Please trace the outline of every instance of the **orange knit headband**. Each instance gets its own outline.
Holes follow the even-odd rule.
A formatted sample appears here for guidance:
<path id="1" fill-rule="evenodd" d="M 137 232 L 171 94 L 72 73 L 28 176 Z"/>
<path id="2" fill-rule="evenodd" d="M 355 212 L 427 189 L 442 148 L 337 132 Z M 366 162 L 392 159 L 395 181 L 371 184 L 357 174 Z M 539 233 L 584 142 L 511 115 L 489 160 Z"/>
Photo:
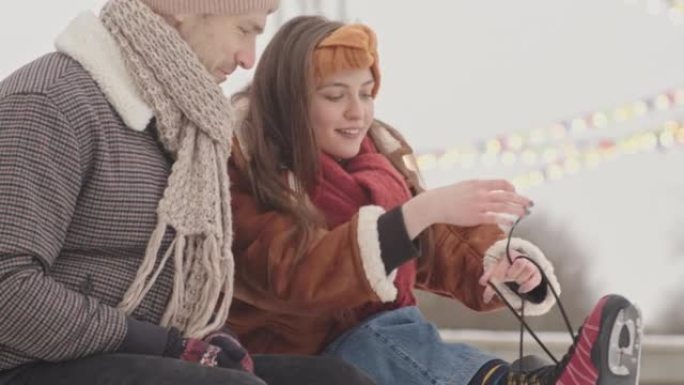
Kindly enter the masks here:
<path id="1" fill-rule="evenodd" d="M 314 77 L 316 82 L 320 82 L 328 76 L 339 71 L 366 68 L 370 69 L 375 82 L 372 92 L 373 97 L 377 94 L 380 83 L 376 35 L 369 27 L 361 24 L 348 24 L 338 29 L 319 43 L 315 49 L 313 55 Z"/>

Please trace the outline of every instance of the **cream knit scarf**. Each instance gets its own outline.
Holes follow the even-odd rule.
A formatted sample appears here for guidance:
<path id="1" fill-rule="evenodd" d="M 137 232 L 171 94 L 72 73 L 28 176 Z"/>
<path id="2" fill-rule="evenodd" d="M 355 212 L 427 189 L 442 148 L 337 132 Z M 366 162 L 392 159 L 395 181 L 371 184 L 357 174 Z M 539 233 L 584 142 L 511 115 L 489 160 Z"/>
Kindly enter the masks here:
<path id="1" fill-rule="evenodd" d="M 172 27 L 139 0 L 109 0 L 101 14 L 102 21 L 120 46 L 128 68 L 147 102 L 153 108 L 161 142 L 175 159 L 167 186 L 157 208 L 158 224 L 149 241 L 143 261 L 131 286 L 125 294 L 118 308 L 129 314 L 134 311 L 153 285 L 169 259 L 173 258 L 174 272 L 174 284 L 171 296 L 160 325 L 178 328 L 185 336 L 199 338 L 223 325 L 227 317 L 233 293 L 234 260 L 231 251 L 232 237 L 229 186 L 227 165 L 234 122 L 229 101 L 193 52 Z M 175 237 L 164 255 L 159 253 L 164 235 L 169 226 L 175 231 Z"/>

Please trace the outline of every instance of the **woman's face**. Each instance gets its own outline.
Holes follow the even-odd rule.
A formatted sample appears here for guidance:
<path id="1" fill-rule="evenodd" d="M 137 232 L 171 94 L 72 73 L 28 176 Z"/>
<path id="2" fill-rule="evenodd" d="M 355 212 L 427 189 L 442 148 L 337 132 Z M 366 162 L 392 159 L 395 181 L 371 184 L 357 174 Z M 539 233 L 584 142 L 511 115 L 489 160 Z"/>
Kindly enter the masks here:
<path id="1" fill-rule="evenodd" d="M 310 109 L 310 118 L 318 145 L 322 151 L 333 157 L 340 159 L 348 159 L 357 155 L 362 141 L 366 134 L 374 118 L 374 101 L 371 93 L 373 88 L 374 82 L 370 69 L 357 69 L 338 72 L 323 79 L 313 92 Z"/>

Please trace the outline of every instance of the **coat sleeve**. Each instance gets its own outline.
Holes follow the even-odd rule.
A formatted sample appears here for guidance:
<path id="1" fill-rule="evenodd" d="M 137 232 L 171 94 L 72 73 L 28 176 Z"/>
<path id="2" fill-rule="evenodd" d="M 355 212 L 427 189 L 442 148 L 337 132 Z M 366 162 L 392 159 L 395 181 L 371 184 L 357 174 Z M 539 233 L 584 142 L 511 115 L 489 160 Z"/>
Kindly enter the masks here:
<path id="1" fill-rule="evenodd" d="M 317 228 L 300 257 L 295 254 L 295 242 L 292 235 L 295 224 L 293 218 L 279 211 L 263 209 L 252 195 L 247 178 L 231 163 L 230 169 L 234 232 L 233 254 L 236 260 L 235 296 L 241 300 L 267 310 L 288 314 L 317 314 L 332 313 L 368 302 L 391 302 L 396 298 L 397 290 L 393 282 L 394 276 L 386 274 L 378 237 L 377 220 L 385 211 L 378 206 L 365 206 L 349 221 L 332 229 Z"/>
<path id="2" fill-rule="evenodd" d="M 80 149 L 74 130 L 48 97 L 37 94 L 17 94 L 3 97 L 0 101 L 0 315 L 0 371 L 30 361 L 61 361 L 116 350 L 126 334 L 126 318 L 121 312 L 94 299 L 70 290 L 50 277 L 49 270 L 61 251 L 80 191 L 81 179 Z"/>
<path id="3" fill-rule="evenodd" d="M 478 281 L 484 271 L 483 259 L 488 248 L 504 235 L 498 227 L 486 225 L 471 227 L 460 227 L 441 224 L 430 226 L 429 231 L 431 250 L 425 250 L 424 254 L 419 260 L 417 283 L 417 288 L 459 300 L 469 308 L 480 311 L 498 308 L 502 305 L 497 299 L 485 305 L 482 299 L 484 288 Z"/>
<path id="4" fill-rule="evenodd" d="M 430 227 L 433 249 L 427 251 L 428 258 L 419 258 L 419 270 L 416 287 L 441 295 L 457 299 L 473 310 L 484 311 L 498 308 L 504 305 L 501 299 L 497 297 L 487 305 L 482 298 L 485 287 L 479 284 L 479 279 L 486 269 L 491 268 L 505 256 L 507 240 L 501 230 L 496 225 L 484 225 L 466 228 L 441 224 Z M 560 286 L 553 270 L 553 266 L 540 249 L 524 239 L 512 238 L 510 247 L 527 256 L 540 266 L 548 279 L 525 298 L 530 300 L 525 307 L 525 315 L 540 315 L 546 313 L 555 303 L 555 299 L 545 285 L 550 284 L 560 294 Z M 505 284 L 495 283 L 506 299 L 515 309 L 520 309 L 522 305 L 521 297 Z"/>

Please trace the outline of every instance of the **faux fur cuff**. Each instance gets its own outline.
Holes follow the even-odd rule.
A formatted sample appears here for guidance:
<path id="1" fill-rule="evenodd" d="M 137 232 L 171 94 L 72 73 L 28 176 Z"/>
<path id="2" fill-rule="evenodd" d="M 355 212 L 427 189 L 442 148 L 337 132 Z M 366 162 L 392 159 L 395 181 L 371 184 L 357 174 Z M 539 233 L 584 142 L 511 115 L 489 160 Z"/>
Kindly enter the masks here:
<path id="1" fill-rule="evenodd" d="M 384 212 L 383 208 L 376 206 L 365 206 L 360 209 L 358 216 L 357 237 L 363 266 L 368 282 L 373 290 L 383 302 L 390 302 L 396 299 L 397 295 L 397 289 L 394 284 L 394 280 L 396 276 L 396 270 L 387 276 L 386 271 L 381 255 L 381 251 L 377 223 L 379 218 Z"/>
<path id="2" fill-rule="evenodd" d="M 539 248 L 530 242 L 519 238 L 512 238 L 510 246 L 511 250 L 516 250 L 526 255 L 540 266 L 547 277 L 549 282 L 557 293 L 560 295 L 561 289 L 552 265 Z M 525 307 L 525 315 L 529 315 L 533 316 L 546 314 L 557 301 L 549 289 L 545 297 L 541 303 L 534 303 L 526 302 Z M 488 270 L 494 266 L 501 258 L 505 258 L 505 254 L 507 239 L 498 241 L 486 251 L 484 261 L 484 269 Z M 521 309 L 522 302 L 518 294 L 514 292 L 507 286 L 501 283 L 495 283 L 495 285 L 502 293 L 507 301 L 516 309 Z"/>

